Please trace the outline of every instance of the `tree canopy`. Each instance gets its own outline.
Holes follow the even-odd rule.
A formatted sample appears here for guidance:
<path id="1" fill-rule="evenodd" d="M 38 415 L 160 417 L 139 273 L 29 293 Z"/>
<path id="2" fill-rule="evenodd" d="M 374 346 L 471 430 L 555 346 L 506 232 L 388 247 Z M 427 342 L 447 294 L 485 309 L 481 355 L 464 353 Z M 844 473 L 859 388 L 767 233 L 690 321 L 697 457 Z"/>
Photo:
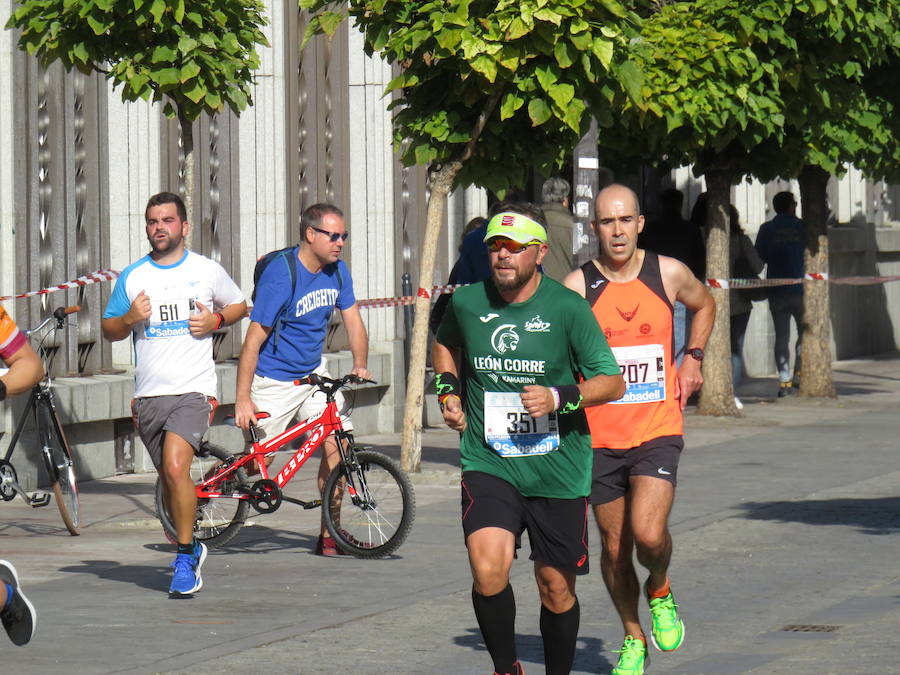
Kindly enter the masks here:
<path id="1" fill-rule="evenodd" d="M 68 70 L 75 68 L 86 73 L 98 71 L 121 87 L 124 101 L 141 99 L 159 101 L 166 99 L 165 112 L 172 117 L 177 113 L 192 121 L 204 111 L 213 114 L 228 106 L 237 114 L 251 102 L 250 85 L 259 61 L 255 45 L 268 45 L 260 29 L 265 23 L 262 4 L 256 0 L 125 0 L 23 0 L 12 15 L 6 27 L 20 29 L 19 46 L 37 57 L 44 67 L 58 60 Z"/>
<path id="2" fill-rule="evenodd" d="M 622 82 L 640 106 L 637 70 L 628 55 L 628 40 L 635 34 L 638 17 L 617 0 L 598 2 L 550 0 L 469 0 L 418 2 L 399 0 L 350 0 L 348 13 L 365 36 L 366 51 L 401 67 L 401 72 L 389 85 L 396 143 L 406 164 L 441 166 L 462 154 L 477 127 L 480 135 L 455 180 L 458 185 L 475 184 L 501 193 L 511 187 L 521 187 L 531 166 L 546 168 L 563 159 L 584 132 L 594 111 L 587 108 L 588 89 L 600 88 L 610 102 Z M 309 25 L 307 37 L 319 31 L 332 32 L 344 15 L 327 10 L 329 3 L 318 0 L 301 0 L 300 7 L 317 11 Z M 477 125 L 478 117 L 487 112 L 484 125 Z"/>

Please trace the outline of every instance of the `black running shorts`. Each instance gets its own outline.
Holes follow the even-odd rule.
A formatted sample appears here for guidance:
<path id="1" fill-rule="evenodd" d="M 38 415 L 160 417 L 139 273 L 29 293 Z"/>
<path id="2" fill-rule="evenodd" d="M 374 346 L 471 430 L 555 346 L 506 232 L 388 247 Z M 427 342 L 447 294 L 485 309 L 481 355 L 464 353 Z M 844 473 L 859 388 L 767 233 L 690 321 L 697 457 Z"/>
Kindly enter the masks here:
<path id="1" fill-rule="evenodd" d="M 684 445 L 682 435 L 673 435 L 655 438 L 631 449 L 619 449 L 595 448 L 593 462 L 591 504 L 601 504 L 608 503 L 624 496 L 629 490 L 629 480 L 631 476 L 650 476 L 670 482 L 673 486 L 677 484 L 677 468 Z"/>
<path id="2" fill-rule="evenodd" d="M 589 570 L 588 528 L 587 524 L 588 498 L 565 499 L 522 496 L 516 488 L 504 480 L 484 472 L 470 471 L 463 473 L 461 484 L 462 492 L 462 524 L 465 537 L 484 527 L 498 527 L 512 532 L 516 538 L 516 548 L 521 547 L 521 533 L 527 530 L 532 551 L 530 559 L 578 575 L 587 574 Z"/>

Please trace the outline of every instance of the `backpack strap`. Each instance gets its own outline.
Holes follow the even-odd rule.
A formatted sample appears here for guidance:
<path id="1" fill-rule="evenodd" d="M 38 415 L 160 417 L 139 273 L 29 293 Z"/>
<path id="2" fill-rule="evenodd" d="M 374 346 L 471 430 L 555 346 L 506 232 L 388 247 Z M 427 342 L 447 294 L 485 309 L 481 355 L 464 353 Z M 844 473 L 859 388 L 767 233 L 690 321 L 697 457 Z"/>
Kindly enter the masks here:
<path id="1" fill-rule="evenodd" d="M 277 351 L 278 342 L 284 325 L 287 321 L 287 314 L 296 291 L 298 277 L 295 258 L 296 258 L 296 247 L 282 250 L 277 256 L 283 261 L 287 268 L 290 281 L 291 292 L 286 302 L 279 310 L 273 325 L 273 349 Z"/>

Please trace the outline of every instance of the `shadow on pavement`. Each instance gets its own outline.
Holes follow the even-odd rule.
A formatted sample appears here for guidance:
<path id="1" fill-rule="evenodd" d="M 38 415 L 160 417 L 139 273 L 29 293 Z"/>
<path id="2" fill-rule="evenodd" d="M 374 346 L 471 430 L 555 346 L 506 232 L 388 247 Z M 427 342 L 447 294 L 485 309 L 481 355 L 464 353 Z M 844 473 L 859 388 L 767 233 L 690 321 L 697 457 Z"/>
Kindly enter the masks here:
<path id="1" fill-rule="evenodd" d="M 604 655 L 605 646 L 602 640 L 595 638 L 580 636 L 578 640 L 573 670 L 591 672 L 609 672 L 614 665 Z M 516 643 L 518 658 L 526 664 L 543 664 L 543 638 L 539 635 L 528 635 L 516 634 Z M 479 630 L 472 628 L 464 635 L 459 635 L 453 638 L 454 644 L 474 651 L 485 652 L 486 663 L 490 666 L 490 659 Z"/>
<path id="2" fill-rule="evenodd" d="M 103 560 L 84 560 L 81 565 L 73 565 L 60 568 L 60 571 L 73 574 L 92 574 L 101 579 L 132 584 L 139 587 L 156 591 L 167 589 L 171 580 L 169 567 L 141 565 L 123 565 L 117 561 Z"/>
<path id="3" fill-rule="evenodd" d="M 884 498 L 862 499 L 846 498 L 823 500 L 764 502 L 746 503 L 739 506 L 747 512 L 746 517 L 750 519 L 786 522 L 795 522 L 813 525 L 844 525 L 859 528 L 862 533 L 880 535 L 900 532 L 900 497 L 886 497 Z"/>

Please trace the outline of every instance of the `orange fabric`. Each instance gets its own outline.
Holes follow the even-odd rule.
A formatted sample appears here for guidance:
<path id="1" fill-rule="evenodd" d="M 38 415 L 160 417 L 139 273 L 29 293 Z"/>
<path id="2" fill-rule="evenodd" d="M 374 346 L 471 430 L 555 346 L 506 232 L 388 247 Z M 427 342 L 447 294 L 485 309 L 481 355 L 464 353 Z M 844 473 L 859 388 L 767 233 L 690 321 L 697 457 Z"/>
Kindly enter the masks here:
<path id="1" fill-rule="evenodd" d="M 665 598 L 670 592 L 670 585 L 668 577 L 663 587 L 657 590 L 649 592 L 649 599 Z"/>
<path id="2" fill-rule="evenodd" d="M 13 320 L 9 316 L 4 308 L 0 305 L 0 360 L 4 360 L 14 355 L 26 342 L 26 338 L 24 334 L 20 332 Z"/>
<path id="3" fill-rule="evenodd" d="M 591 308 L 612 348 L 648 345 L 661 345 L 664 353 L 664 365 L 665 399 L 661 401 L 630 403 L 610 403 L 585 409 L 590 428 L 593 448 L 630 449 L 655 438 L 683 433 L 682 415 L 675 393 L 676 371 L 672 352 L 673 314 L 670 306 L 639 279 L 623 283 L 608 281 L 607 286 Z"/>

